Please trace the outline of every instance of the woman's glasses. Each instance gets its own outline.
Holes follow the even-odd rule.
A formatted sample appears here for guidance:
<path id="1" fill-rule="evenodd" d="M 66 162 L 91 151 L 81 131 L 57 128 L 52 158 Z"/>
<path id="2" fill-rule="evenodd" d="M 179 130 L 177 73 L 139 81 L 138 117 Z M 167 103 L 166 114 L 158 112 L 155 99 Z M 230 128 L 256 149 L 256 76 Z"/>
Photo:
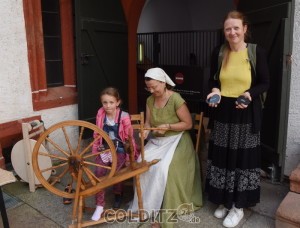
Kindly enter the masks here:
<path id="1" fill-rule="evenodd" d="M 157 90 L 157 89 L 160 84 L 161 83 L 159 83 L 155 85 L 150 87 L 145 87 L 145 90 L 149 92 Z"/>

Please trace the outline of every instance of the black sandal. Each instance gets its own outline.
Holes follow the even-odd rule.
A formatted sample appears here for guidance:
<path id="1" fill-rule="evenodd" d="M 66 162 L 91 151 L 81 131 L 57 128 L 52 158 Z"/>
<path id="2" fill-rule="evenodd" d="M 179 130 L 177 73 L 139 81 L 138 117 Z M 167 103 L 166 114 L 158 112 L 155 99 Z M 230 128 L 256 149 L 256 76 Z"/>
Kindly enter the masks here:
<path id="1" fill-rule="evenodd" d="M 74 191 L 74 189 L 72 189 L 71 185 L 67 184 L 69 185 L 66 186 L 64 191 L 69 193 L 73 193 Z M 72 198 L 63 198 L 63 204 L 67 205 L 72 203 Z"/>

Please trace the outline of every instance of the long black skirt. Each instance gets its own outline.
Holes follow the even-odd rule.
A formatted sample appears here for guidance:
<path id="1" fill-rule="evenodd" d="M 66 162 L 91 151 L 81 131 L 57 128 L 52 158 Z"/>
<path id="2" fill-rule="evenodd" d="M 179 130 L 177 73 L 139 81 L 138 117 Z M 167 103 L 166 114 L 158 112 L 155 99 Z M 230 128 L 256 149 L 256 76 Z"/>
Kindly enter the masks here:
<path id="1" fill-rule="evenodd" d="M 236 109 L 235 104 L 236 98 L 222 97 L 221 103 L 212 112 L 213 126 L 209 143 L 207 171 L 206 184 L 206 190 L 208 194 L 208 199 L 212 202 L 218 205 L 222 204 L 228 209 L 232 208 L 233 204 L 238 208 L 245 208 L 255 206 L 260 200 L 260 168 L 261 160 L 260 137 L 259 133 L 253 133 L 252 128 L 252 122 L 253 118 L 252 111 L 252 103 L 245 109 Z"/>

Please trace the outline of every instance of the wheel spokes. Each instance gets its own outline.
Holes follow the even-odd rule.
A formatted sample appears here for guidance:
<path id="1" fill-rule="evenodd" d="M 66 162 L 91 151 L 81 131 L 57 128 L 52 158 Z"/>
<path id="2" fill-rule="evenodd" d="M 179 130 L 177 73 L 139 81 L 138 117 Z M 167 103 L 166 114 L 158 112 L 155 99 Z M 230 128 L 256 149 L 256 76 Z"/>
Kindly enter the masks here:
<path id="1" fill-rule="evenodd" d="M 92 153 L 83 157 L 85 159 L 97 156 L 99 155 L 110 151 L 110 149 L 107 149 L 96 153 Z"/>
<path id="2" fill-rule="evenodd" d="M 58 155 L 53 155 L 48 153 L 42 152 L 41 151 L 37 153 L 40 155 L 41 155 L 52 158 L 56 159 L 65 160 L 63 161 L 68 161 L 68 159 L 64 157 L 56 156 Z"/>
<path id="3" fill-rule="evenodd" d="M 101 135 L 100 135 L 94 139 L 80 154 L 82 157 L 93 145 L 93 144 L 101 138 Z"/>
<path id="4" fill-rule="evenodd" d="M 69 149 L 71 155 L 72 154 L 73 156 L 74 153 L 72 148 L 70 142 L 69 138 L 67 134 L 64 126 L 62 126 L 62 130 L 64 134 L 65 138 L 66 141 Z"/>
<path id="5" fill-rule="evenodd" d="M 95 186 L 96 184 L 95 177 L 97 180 L 97 178 L 87 167 L 83 166 L 82 165 L 83 170 L 92 184 L 93 185 Z"/>
<path id="6" fill-rule="evenodd" d="M 58 145 L 52 140 L 50 138 L 46 138 L 46 141 L 52 144 L 56 149 L 64 154 L 68 157 L 70 155 Z"/>
<path id="7" fill-rule="evenodd" d="M 100 167 L 110 170 L 113 169 L 109 166 L 106 166 L 98 164 L 92 162 L 84 161 L 83 163 L 84 165 L 88 165 Z"/>
<path id="8" fill-rule="evenodd" d="M 82 126 L 80 129 L 80 132 L 77 144 L 77 148 L 76 149 L 75 154 L 78 154 L 80 147 L 83 135 L 83 134 L 85 127 Z"/>
<path id="9" fill-rule="evenodd" d="M 50 170 L 54 170 L 61 167 L 65 166 L 69 163 L 66 162 L 64 163 L 62 163 L 56 166 L 52 166 L 52 167 L 41 170 L 42 173 Z"/>
<path id="10" fill-rule="evenodd" d="M 66 121 L 56 124 L 47 129 L 40 137 L 37 142 L 37 144 L 33 151 L 33 166 L 36 176 L 47 189 L 60 196 L 68 198 L 75 197 L 73 193 L 65 192 L 65 187 L 70 184 L 74 190 L 76 184 L 80 186 L 79 195 L 81 191 L 85 191 L 89 188 L 96 188 L 99 183 L 113 176 L 116 168 L 116 157 L 114 145 L 106 133 L 95 125 L 82 121 Z M 108 165 L 97 163 L 96 157 L 108 152 L 112 154 L 112 163 Z M 102 142 L 106 142 L 109 148 L 92 154 L 92 148 L 94 144 L 98 142 L 102 137 Z M 98 167 L 107 170 L 105 175 L 98 178 L 94 172 Z M 84 138 L 86 131 L 88 131 L 88 136 L 91 129 L 94 133 L 95 138 Z M 44 160 L 49 160 L 46 166 Z M 47 176 L 50 172 L 51 177 Z M 70 134 L 74 129 L 74 133 Z M 44 144 L 46 148 L 42 148 Z"/>
<path id="11" fill-rule="evenodd" d="M 69 169 L 67 166 L 64 171 L 62 173 L 55 177 L 53 177 L 54 181 L 50 183 L 53 187 L 57 182 L 59 182 L 60 181 L 62 177 L 64 177 L 67 173 Z"/>

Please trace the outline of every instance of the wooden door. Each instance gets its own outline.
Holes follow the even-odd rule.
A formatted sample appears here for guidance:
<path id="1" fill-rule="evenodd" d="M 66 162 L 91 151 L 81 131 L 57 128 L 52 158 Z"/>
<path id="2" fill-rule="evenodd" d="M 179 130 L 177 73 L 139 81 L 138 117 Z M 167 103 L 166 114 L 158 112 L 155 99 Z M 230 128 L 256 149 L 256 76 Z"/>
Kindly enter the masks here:
<path id="1" fill-rule="evenodd" d="M 241 0 L 238 6 L 238 10 L 245 12 L 250 22 L 250 29 L 253 42 L 258 44 L 266 49 L 267 53 L 271 79 L 270 87 L 267 96 L 263 113 L 263 121 L 261 134 L 262 144 L 262 168 L 267 171 L 274 169 L 275 176 L 273 177 L 275 181 L 282 179 L 285 154 L 287 132 L 288 104 L 290 89 L 290 68 L 289 59 L 291 55 L 292 47 L 292 28 L 293 6 L 293 2 L 285 0 Z"/>
<path id="2" fill-rule="evenodd" d="M 76 53 L 78 98 L 79 96 L 78 107 L 79 119 L 95 123 L 95 117 L 100 106 L 99 95 L 102 89 L 108 86 L 113 86 L 119 89 L 123 103 L 123 108 L 127 110 L 128 98 L 128 44 L 127 25 L 120 0 L 75 0 L 76 40 Z"/>

